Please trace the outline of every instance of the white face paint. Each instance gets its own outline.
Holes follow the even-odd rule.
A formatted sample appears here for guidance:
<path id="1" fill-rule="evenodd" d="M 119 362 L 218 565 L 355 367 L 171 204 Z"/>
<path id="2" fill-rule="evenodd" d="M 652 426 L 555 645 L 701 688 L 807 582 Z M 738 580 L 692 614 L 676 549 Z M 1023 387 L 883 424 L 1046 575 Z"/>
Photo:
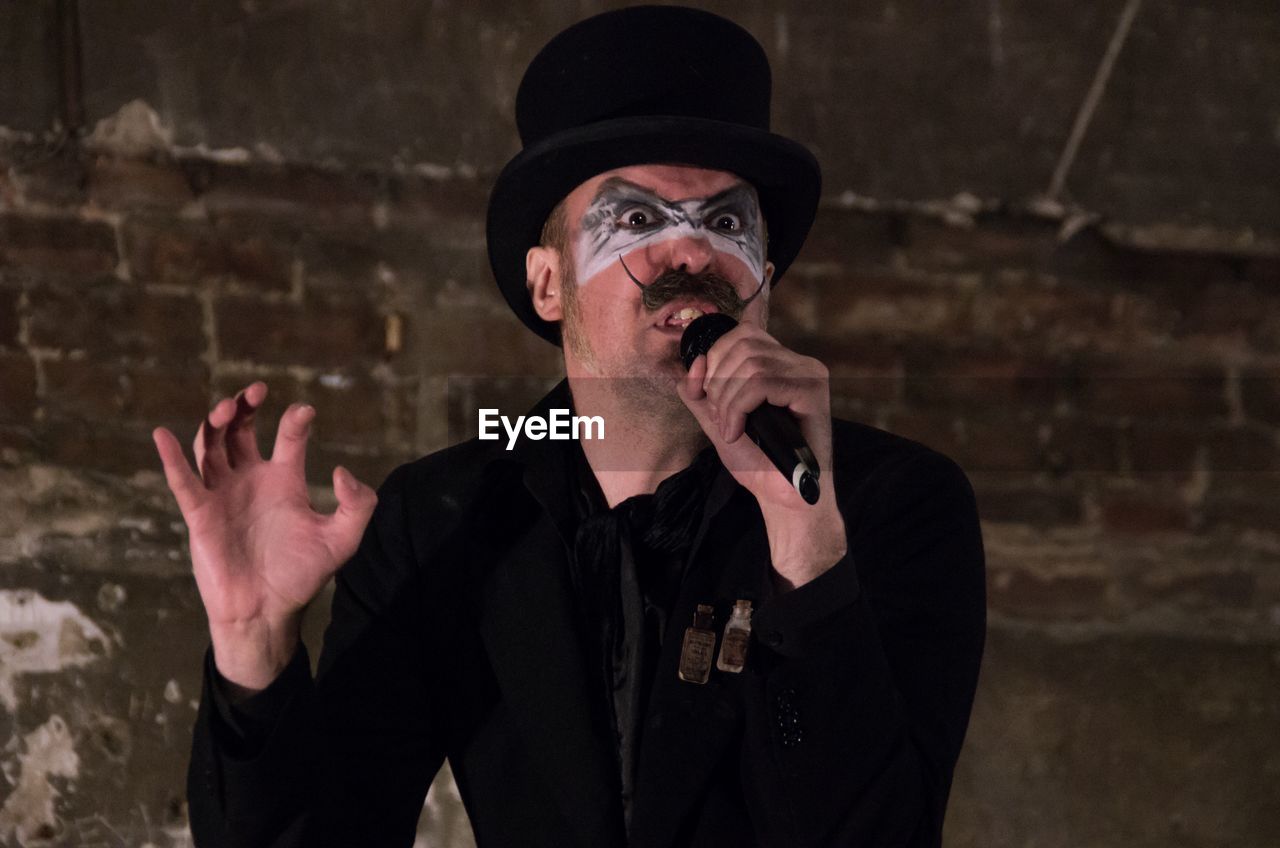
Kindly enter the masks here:
<path id="1" fill-rule="evenodd" d="M 603 182 L 580 221 L 580 231 L 575 244 L 575 268 L 579 284 L 584 284 L 595 275 L 631 252 L 677 238 L 700 238 L 706 240 L 714 250 L 728 254 L 743 262 L 753 280 L 763 278 L 765 256 L 761 241 L 760 210 L 754 193 L 748 185 L 742 183 L 710 197 L 675 201 L 666 200 L 646 188 L 618 177 L 611 177 Z"/>

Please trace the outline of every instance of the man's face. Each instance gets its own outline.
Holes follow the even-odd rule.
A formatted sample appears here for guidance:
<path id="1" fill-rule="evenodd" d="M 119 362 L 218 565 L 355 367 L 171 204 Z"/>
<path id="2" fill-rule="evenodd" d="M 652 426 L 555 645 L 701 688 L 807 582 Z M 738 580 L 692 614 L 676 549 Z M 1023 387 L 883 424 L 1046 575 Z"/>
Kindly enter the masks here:
<path id="1" fill-rule="evenodd" d="M 569 255 L 560 257 L 560 287 L 563 296 L 562 325 L 567 369 L 571 375 L 634 378 L 647 390 L 672 391 L 673 378 L 684 372 L 676 354 L 684 327 L 699 314 L 716 311 L 732 313 L 740 320 L 764 326 L 767 319 L 768 282 L 774 267 L 765 260 L 763 221 L 754 188 L 731 173 L 679 165 L 640 165 L 611 170 L 584 182 L 565 198 Z M 762 287 L 764 292 L 744 306 L 743 302 Z"/>

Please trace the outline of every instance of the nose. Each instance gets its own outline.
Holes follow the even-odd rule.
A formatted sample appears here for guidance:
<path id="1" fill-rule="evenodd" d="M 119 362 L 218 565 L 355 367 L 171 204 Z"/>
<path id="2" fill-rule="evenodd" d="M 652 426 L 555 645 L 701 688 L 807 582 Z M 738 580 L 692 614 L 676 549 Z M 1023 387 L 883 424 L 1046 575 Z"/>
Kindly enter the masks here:
<path id="1" fill-rule="evenodd" d="M 679 269 L 691 274 L 698 274 L 708 269 L 714 261 L 715 251 L 704 234 L 684 236 L 672 239 L 655 247 L 660 250 L 665 249 L 667 256 L 657 255 L 653 259 L 664 260 L 668 267 Z"/>

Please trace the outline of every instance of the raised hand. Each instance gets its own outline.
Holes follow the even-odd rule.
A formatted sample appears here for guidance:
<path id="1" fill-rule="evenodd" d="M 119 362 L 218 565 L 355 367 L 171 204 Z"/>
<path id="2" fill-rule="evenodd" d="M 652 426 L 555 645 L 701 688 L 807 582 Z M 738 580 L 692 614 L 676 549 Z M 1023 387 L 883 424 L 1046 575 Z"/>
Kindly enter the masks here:
<path id="1" fill-rule="evenodd" d="M 309 499 L 305 479 L 305 448 L 315 409 L 303 404 L 289 405 L 281 419 L 270 460 L 260 456 L 254 429 L 254 418 L 268 392 L 261 380 L 218 402 L 200 426 L 193 445 L 196 471 L 191 468 L 175 435 L 161 426 L 152 433 L 169 484 L 188 528 L 193 571 L 208 617 L 217 668 L 224 677 L 248 692 L 264 688 L 287 664 L 297 646 L 302 610 L 356 549 L 376 503 L 376 493 L 339 465 L 332 474 L 338 507 L 332 515 L 316 513 Z"/>

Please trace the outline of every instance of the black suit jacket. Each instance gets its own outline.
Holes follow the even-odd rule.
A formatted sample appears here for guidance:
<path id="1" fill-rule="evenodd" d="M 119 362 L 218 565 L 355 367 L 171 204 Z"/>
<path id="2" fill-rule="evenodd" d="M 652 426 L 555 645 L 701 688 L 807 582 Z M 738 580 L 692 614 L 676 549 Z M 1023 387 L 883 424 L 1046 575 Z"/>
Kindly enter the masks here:
<path id="1" fill-rule="evenodd" d="M 973 492 L 962 470 L 948 458 L 918 443 L 869 426 L 836 420 L 833 471 L 848 539 L 848 555 L 818 579 L 780 596 L 773 590 L 765 531 L 756 500 L 721 468 L 710 496 L 667 632 L 643 728 L 631 833 L 624 833 L 615 740 L 596 731 L 583 654 L 577 641 L 567 565 L 575 521 L 564 451 L 581 449 L 571 443 L 524 440 L 510 453 L 503 442 L 471 440 L 396 468 L 379 489 L 379 503 L 357 553 L 337 573 L 331 620 L 313 683 L 304 646 L 282 676 L 247 706 L 267 715 L 265 739 L 248 745 L 214 703 L 212 649 L 206 649 L 204 690 L 194 729 L 188 788 L 191 827 L 198 846 L 411 846 L 427 787 L 447 756 L 480 846 L 552 846 L 556 848 L 765 846 L 935 846 L 975 690 L 985 631 L 984 554 Z M 714 604 L 718 632 L 741 597 L 756 607 L 746 669 L 735 675 L 714 668 L 706 685 L 679 681 L 676 672 L 681 641 L 698 603 Z M 563 381 L 534 411 L 572 407 Z"/>

